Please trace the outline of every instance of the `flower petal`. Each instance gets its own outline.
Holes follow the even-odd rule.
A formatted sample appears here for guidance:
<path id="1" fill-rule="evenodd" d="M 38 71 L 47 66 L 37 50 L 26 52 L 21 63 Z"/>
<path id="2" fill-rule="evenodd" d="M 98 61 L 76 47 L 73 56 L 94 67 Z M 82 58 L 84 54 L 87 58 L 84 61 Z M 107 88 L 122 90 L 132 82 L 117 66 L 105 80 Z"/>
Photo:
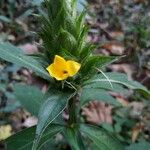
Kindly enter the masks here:
<path id="1" fill-rule="evenodd" d="M 69 60 L 68 62 L 67 60 L 67 65 L 69 76 L 74 76 L 79 70 L 81 66 L 82 65 L 74 61 Z"/>
<path id="2" fill-rule="evenodd" d="M 68 73 L 63 73 L 63 70 L 59 70 L 55 64 L 54 63 L 52 64 L 46 68 L 51 76 L 57 79 L 58 80 L 63 80 L 67 78 L 68 78 L 69 74 L 68 76 Z"/>
<path id="3" fill-rule="evenodd" d="M 54 64 L 50 64 L 52 65 L 49 65 L 46 69 L 52 77 L 55 77 L 57 71 L 56 70 Z"/>
<path id="4" fill-rule="evenodd" d="M 63 57 L 56 55 L 55 54 L 54 63 L 56 67 L 57 65 L 57 68 L 65 68 L 66 66 L 66 61 Z"/>

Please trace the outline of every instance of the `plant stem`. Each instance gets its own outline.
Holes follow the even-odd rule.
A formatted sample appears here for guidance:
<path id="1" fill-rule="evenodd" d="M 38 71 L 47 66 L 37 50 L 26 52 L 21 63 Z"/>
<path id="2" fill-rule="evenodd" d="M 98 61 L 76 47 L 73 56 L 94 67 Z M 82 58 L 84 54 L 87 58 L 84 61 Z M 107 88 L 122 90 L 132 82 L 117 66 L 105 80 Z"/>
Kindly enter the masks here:
<path id="1" fill-rule="evenodd" d="M 75 126 L 73 125 L 77 123 L 76 109 L 76 96 L 73 97 L 73 98 L 69 100 L 68 105 L 68 110 L 69 116 L 68 125 L 72 127 Z"/>

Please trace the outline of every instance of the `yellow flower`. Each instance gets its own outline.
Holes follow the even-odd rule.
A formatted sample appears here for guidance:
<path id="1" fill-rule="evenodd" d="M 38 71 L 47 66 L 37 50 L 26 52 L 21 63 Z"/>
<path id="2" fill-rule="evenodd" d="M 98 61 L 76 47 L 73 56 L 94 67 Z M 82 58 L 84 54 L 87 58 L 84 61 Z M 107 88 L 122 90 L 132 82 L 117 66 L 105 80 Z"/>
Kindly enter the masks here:
<path id="1" fill-rule="evenodd" d="M 4 140 L 10 136 L 11 136 L 11 131 L 12 129 L 10 125 L 2 125 L 4 126 L 0 126 L 0 141 L 3 140 Z"/>
<path id="2" fill-rule="evenodd" d="M 50 75 L 58 80 L 63 80 L 69 77 L 71 77 L 75 75 L 79 70 L 81 66 L 80 64 L 74 61 L 70 60 L 67 61 L 63 58 L 61 56 L 55 55 L 54 62 L 46 68 Z"/>

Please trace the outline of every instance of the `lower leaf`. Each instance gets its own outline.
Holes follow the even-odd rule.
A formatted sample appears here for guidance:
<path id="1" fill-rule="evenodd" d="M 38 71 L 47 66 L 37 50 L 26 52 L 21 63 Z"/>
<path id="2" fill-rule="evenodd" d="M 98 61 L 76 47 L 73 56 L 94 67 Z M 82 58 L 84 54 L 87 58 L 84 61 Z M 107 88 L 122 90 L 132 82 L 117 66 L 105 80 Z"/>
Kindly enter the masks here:
<path id="1" fill-rule="evenodd" d="M 15 96 L 18 101 L 20 101 L 21 104 L 33 115 L 37 116 L 39 111 L 40 106 L 42 103 L 43 98 L 44 94 L 36 87 L 22 84 L 15 84 L 13 89 L 14 91 Z"/>
<path id="2" fill-rule="evenodd" d="M 17 133 L 13 135 L 6 140 L 6 146 L 8 150 L 31 150 L 32 148 L 33 143 L 35 135 L 36 130 L 36 126 L 34 126 L 29 128 L 28 128 Z M 40 147 L 48 140 L 54 136 L 56 134 L 62 131 L 63 127 L 63 126 L 56 124 L 51 124 L 45 131 L 42 136 L 39 145 L 40 143 Z"/>
<path id="3" fill-rule="evenodd" d="M 91 139 L 96 146 L 98 148 L 100 149 L 98 150 L 124 150 L 124 146 L 113 136 L 109 134 L 104 130 L 96 126 L 92 125 L 90 125 L 82 124 L 80 127 L 81 132 L 82 132 L 86 135 L 87 135 L 88 138 Z"/>
<path id="4" fill-rule="evenodd" d="M 79 132 L 78 128 L 74 127 L 72 128 L 66 128 L 64 131 L 64 135 L 66 139 L 72 148 L 72 150 L 85 150 L 85 147 L 81 138 L 80 132 Z"/>
<path id="5" fill-rule="evenodd" d="M 38 147 L 40 139 L 41 139 L 43 133 L 48 126 L 49 125 L 61 114 L 66 107 L 68 100 L 71 98 L 72 94 L 72 93 L 67 92 L 67 93 L 60 91 L 52 89 L 50 89 L 50 90 L 46 96 L 45 97 L 46 100 L 44 102 L 40 109 L 38 119 L 39 119 L 38 122 L 36 130 L 36 135 L 33 146 L 32 150 L 36 150 L 37 146 Z"/>

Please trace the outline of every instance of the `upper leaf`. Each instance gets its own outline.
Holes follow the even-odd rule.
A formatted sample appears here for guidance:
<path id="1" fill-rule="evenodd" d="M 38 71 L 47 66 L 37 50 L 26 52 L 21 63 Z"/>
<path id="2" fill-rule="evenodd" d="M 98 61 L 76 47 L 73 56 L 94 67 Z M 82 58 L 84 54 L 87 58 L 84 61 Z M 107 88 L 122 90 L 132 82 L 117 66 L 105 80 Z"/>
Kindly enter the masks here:
<path id="1" fill-rule="evenodd" d="M 98 56 L 94 55 L 96 56 L 89 56 L 91 57 L 84 59 L 86 60 L 83 60 L 82 64 L 82 68 L 80 69 L 80 73 L 84 81 L 85 80 L 86 80 L 90 78 L 95 75 L 98 71 L 97 72 L 97 68 L 101 68 L 117 60 L 118 58 L 119 57 L 114 57 L 106 56 L 96 55 Z"/>
<path id="2" fill-rule="evenodd" d="M 43 78 L 48 80 L 52 81 L 52 80 L 45 68 L 46 68 L 46 66 L 42 66 L 38 61 L 34 59 L 30 56 L 28 56 L 24 54 L 23 53 L 21 49 L 14 46 L 8 43 L 1 43 L 0 46 L 0 58 L 1 58 L 9 62 L 11 62 L 23 67 L 25 67 L 32 70 L 37 74 Z"/>
<path id="3" fill-rule="evenodd" d="M 90 85 L 97 86 L 98 89 L 98 84 L 101 86 L 100 84 L 103 84 L 111 82 L 112 86 L 114 84 L 119 84 L 126 87 L 130 89 L 137 90 L 141 91 L 143 93 L 147 96 L 150 96 L 150 92 L 148 91 L 146 87 L 145 87 L 141 84 L 140 83 L 135 81 L 129 80 L 128 79 L 126 75 L 122 73 L 105 73 L 105 74 L 108 78 L 107 80 L 105 76 L 104 78 L 104 75 L 100 74 L 96 75 L 92 78 L 87 81 L 84 82 L 84 85 Z"/>

